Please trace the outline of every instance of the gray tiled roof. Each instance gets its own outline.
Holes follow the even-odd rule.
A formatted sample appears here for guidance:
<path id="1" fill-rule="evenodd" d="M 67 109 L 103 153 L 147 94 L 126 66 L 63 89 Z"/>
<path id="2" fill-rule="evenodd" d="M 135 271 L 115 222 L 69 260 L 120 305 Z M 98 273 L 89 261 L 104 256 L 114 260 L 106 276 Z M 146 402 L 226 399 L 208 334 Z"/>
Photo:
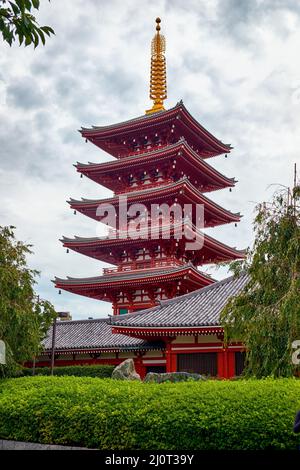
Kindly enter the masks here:
<path id="1" fill-rule="evenodd" d="M 107 349 L 127 350 L 154 349 L 160 349 L 164 346 L 159 342 L 150 343 L 144 340 L 130 337 L 125 335 L 112 333 L 111 327 L 108 323 L 110 318 L 74 321 L 57 321 L 55 341 L 55 350 L 62 350 Z M 43 342 L 44 350 L 50 350 L 52 343 L 52 327 L 51 327 L 46 338 Z"/>
<path id="2" fill-rule="evenodd" d="M 230 298 L 240 293 L 247 283 L 249 278 L 246 274 L 236 277 L 233 276 L 204 288 L 198 290 L 180 297 L 161 302 L 159 306 L 132 314 L 128 314 L 121 317 L 116 317 L 112 318 L 112 325 L 117 326 L 140 327 L 180 327 L 215 326 L 219 325 L 220 313 Z"/>
<path id="3" fill-rule="evenodd" d="M 66 351 L 102 349 L 126 351 L 131 350 L 163 349 L 163 342 L 151 342 L 121 334 L 112 333 L 111 326 L 146 327 L 183 327 L 218 326 L 221 311 L 231 297 L 239 294 L 248 282 L 248 276 L 244 274 L 237 278 L 233 276 L 209 286 L 171 300 L 163 301 L 159 306 L 139 312 L 110 318 L 74 321 L 62 321 L 57 323 L 55 347 L 57 351 Z M 52 337 L 52 327 L 43 343 L 44 348 L 47 352 L 51 349 Z"/>

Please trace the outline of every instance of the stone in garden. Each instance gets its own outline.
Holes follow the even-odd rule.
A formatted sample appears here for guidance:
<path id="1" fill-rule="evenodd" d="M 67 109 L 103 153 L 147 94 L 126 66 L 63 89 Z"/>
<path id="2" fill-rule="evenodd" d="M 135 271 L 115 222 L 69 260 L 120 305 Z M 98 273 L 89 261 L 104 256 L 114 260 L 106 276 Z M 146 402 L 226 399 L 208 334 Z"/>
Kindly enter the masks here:
<path id="1" fill-rule="evenodd" d="M 124 380 L 141 380 L 141 379 L 140 375 L 136 372 L 133 359 L 127 359 L 124 361 L 115 368 L 112 373 L 112 377 L 113 379 Z"/>
<path id="2" fill-rule="evenodd" d="M 169 381 L 170 382 L 179 382 L 191 380 L 196 381 L 202 380 L 206 380 L 205 377 L 199 374 L 195 373 L 182 372 L 160 373 L 155 373 L 151 372 L 146 375 L 144 382 L 155 383 L 160 383 Z"/>
<path id="3" fill-rule="evenodd" d="M 2 340 L 0 340 L 0 364 L 1 364 L 5 365 L 6 363 L 6 355 L 5 350 L 6 350 L 4 341 Z"/>

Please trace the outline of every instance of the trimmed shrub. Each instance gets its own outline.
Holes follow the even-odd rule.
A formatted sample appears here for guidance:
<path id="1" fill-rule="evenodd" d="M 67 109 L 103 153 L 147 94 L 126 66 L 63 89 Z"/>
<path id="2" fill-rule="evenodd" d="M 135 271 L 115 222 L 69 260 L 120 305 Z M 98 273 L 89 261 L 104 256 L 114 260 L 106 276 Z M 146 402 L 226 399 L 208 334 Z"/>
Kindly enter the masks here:
<path id="1" fill-rule="evenodd" d="M 57 376 L 66 376 L 87 377 L 110 378 L 114 369 L 114 366 L 106 365 L 84 365 L 82 366 L 68 366 L 54 367 L 53 373 Z M 51 372 L 50 367 L 41 367 L 35 369 L 35 375 L 37 376 L 42 375 L 49 376 Z M 21 373 L 21 375 L 26 376 L 32 376 L 32 369 L 24 368 Z"/>
<path id="2" fill-rule="evenodd" d="M 7 379 L 0 381 L 0 438 L 41 443 L 74 445 L 109 450 L 132 450 L 136 449 L 155 450 L 190 450 L 241 449 L 245 450 L 274 449 L 296 449 L 299 437 L 292 432 L 295 413 L 300 407 L 300 381 L 296 379 L 279 379 L 224 381 L 208 381 L 157 384 L 107 379 L 63 377 L 27 377 L 29 378 Z"/>

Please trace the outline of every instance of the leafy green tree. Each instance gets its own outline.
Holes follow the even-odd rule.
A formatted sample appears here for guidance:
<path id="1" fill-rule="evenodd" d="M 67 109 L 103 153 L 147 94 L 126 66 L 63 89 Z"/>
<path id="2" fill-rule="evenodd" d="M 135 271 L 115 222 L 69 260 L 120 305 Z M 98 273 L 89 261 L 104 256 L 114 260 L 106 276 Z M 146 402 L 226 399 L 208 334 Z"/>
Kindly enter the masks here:
<path id="1" fill-rule="evenodd" d="M 36 270 L 28 269 L 26 256 L 32 253 L 31 249 L 31 245 L 27 245 L 15 239 L 14 231 L 14 227 L 0 227 L 0 339 L 5 341 L 7 353 L 7 366 L 0 366 L 0 376 L 11 374 L 17 367 L 17 364 L 33 359 L 41 350 L 41 342 L 50 326 L 56 314 L 51 303 L 45 300 L 40 299 L 35 293 L 34 289 L 35 279 L 38 274 Z"/>
<path id="2" fill-rule="evenodd" d="M 55 34 L 52 28 L 48 26 L 39 26 L 39 25 L 35 17 L 32 13 L 32 10 L 38 10 L 40 6 L 40 0 L 18 0 L 12 1 L 4 0 L 0 0 L 0 31 L 2 34 L 4 42 L 5 41 L 11 46 L 13 42 L 17 39 L 19 40 L 19 45 L 25 44 L 27 46 L 33 44 L 35 49 L 39 45 L 40 41 L 45 45 L 46 40 L 46 36 L 50 36 L 51 34 Z"/>
<path id="3" fill-rule="evenodd" d="M 247 260 L 233 263 L 232 268 L 237 274 L 241 271 L 249 271 L 249 282 L 245 290 L 238 296 L 230 301 L 222 313 L 221 319 L 225 330 L 225 340 L 230 341 L 237 339 L 243 341 L 247 349 L 245 376 L 263 377 L 271 375 L 276 377 L 293 375 L 297 369 L 297 365 L 292 364 L 292 341 L 300 339 L 300 209 L 299 205 L 300 195 L 300 186 L 295 186 L 293 190 L 287 188 L 276 192 L 271 203 L 260 204 L 257 208 L 257 214 L 254 222 L 255 238 L 253 249 L 249 250 Z"/>

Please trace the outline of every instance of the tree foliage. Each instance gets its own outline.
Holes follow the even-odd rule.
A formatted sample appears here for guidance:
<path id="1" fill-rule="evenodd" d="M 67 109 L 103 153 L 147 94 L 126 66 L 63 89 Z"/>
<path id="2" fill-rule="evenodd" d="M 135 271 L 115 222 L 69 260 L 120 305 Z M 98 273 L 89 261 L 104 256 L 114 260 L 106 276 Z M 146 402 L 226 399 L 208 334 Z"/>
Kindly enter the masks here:
<path id="1" fill-rule="evenodd" d="M 246 345 L 247 351 L 245 374 L 260 377 L 271 375 L 276 377 L 283 376 L 290 376 L 295 373 L 297 366 L 292 363 L 292 341 L 300 339 L 300 210 L 299 206 L 300 194 L 300 189 L 297 185 L 293 190 L 287 189 L 276 192 L 271 203 L 260 204 L 257 208 L 257 214 L 254 221 L 255 239 L 253 249 L 249 250 L 246 261 L 234 263 L 232 267 L 237 274 L 244 269 L 249 272 L 249 282 L 245 290 L 238 296 L 230 301 L 222 313 L 222 320 L 225 330 L 225 337 L 227 341 L 237 338 Z"/>
<path id="2" fill-rule="evenodd" d="M 40 0 L 18 0 L 12 1 L 4 0 L 0 0 L 0 31 L 2 34 L 3 40 L 11 46 L 17 38 L 19 41 L 19 45 L 25 44 L 27 46 L 33 44 L 35 49 L 41 41 L 44 46 L 46 41 L 46 36 L 50 36 L 51 34 L 55 34 L 52 28 L 48 26 L 39 26 L 39 25 L 35 17 L 32 13 L 32 10 L 39 10 L 40 4 Z"/>
<path id="3" fill-rule="evenodd" d="M 40 351 L 41 340 L 45 337 L 47 331 L 52 321 L 56 314 L 53 307 L 50 302 L 41 299 L 35 293 L 34 289 L 35 279 L 38 274 L 36 270 L 28 269 L 26 256 L 31 253 L 31 246 L 16 240 L 14 233 L 14 227 L 0 227 L 0 339 L 4 340 L 6 345 L 8 366 L 0 366 L 0 375 L 9 375 L 18 363 L 28 360 L 32 360 Z"/>

